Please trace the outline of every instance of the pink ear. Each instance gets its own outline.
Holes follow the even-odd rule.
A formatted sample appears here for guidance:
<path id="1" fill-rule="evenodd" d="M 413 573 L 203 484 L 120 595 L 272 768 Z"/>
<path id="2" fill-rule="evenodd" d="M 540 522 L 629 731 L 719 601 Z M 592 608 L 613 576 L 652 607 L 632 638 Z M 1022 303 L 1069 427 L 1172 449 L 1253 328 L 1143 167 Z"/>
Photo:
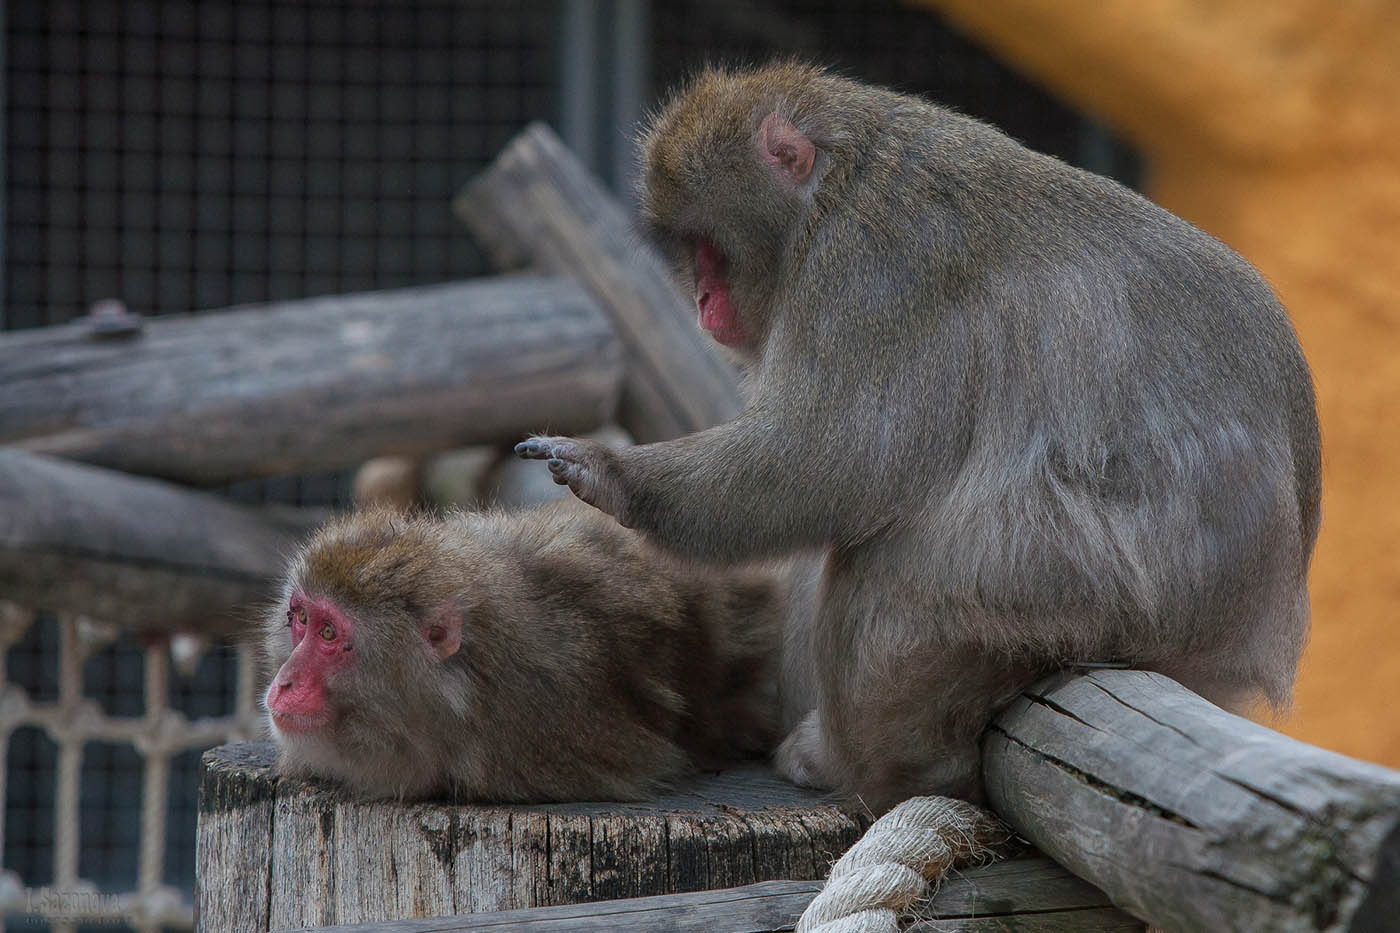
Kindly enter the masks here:
<path id="1" fill-rule="evenodd" d="M 783 172 L 796 184 L 804 183 L 812 172 L 815 155 L 815 145 L 793 123 L 776 113 L 771 113 L 764 118 L 760 127 L 760 134 L 763 152 L 768 161 Z"/>
<path id="2" fill-rule="evenodd" d="M 433 621 L 422 629 L 424 638 L 440 659 L 445 659 L 455 654 L 461 646 L 462 616 L 454 607 L 446 606 L 436 613 Z"/>

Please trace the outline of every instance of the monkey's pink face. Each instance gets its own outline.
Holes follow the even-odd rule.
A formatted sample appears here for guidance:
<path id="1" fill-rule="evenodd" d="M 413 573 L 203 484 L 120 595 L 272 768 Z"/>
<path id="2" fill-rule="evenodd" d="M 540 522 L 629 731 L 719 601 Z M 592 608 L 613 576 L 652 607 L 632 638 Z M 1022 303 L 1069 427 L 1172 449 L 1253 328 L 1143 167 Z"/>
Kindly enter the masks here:
<path id="1" fill-rule="evenodd" d="M 727 259 L 712 241 L 702 239 L 697 243 L 695 260 L 696 278 L 696 302 L 701 326 L 719 342 L 727 346 L 744 345 L 751 339 L 739 319 L 726 275 Z"/>
<path id="2" fill-rule="evenodd" d="M 329 601 L 312 599 L 297 591 L 290 599 L 287 615 L 293 647 L 292 653 L 276 674 L 265 696 L 265 704 L 275 729 L 283 733 L 310 733 L 325 728 L 332 720 L 329 699 L 329 683 L 333 674 L 353 664 L 354 628 L 350 619 Z"/>

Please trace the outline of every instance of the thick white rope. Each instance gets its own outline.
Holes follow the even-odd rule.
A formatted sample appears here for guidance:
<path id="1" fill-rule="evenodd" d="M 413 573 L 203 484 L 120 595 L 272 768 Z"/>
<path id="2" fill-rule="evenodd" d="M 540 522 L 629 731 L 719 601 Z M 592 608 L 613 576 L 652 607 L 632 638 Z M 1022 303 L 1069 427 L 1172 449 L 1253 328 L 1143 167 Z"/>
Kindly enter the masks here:
<path id="1" fill-rule="evenodd" d="M 965 801 L 943 797 L 914 797 L 903 802 L 873 823 L 864 836 L 836 862 L 822 891 L 807 907 L 796 927 L 796 933 L 897 933 L 901 918 L 955 865 L 985 861 L 996 856 L 996 850 L 1013 835 L 991 812 Z"/>

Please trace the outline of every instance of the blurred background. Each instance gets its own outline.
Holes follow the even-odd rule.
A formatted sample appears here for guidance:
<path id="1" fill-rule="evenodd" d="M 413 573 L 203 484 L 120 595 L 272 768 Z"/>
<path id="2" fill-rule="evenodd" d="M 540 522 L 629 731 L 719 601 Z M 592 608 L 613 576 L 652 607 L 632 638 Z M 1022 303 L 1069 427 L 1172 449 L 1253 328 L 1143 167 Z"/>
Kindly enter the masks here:
<path id="1" fill-rule="evenodd" d="M 1400 99 L 1400 16 L 1392 5 L 1350 0 L 1222 0 L 1218 3 L 1045 0 L 706 2 L 471 0 L 212 2 L 189 0 L 14 0 L 3 5 L 3 188 L 0 192 L 0 328 L 19 329 L 64 323 L 111 297 L 148 316 L 460 279 L 488 271 L 481 253 L 450 210 L 451 197 L 530 120 L 545 120 L 622 199 L 631 198 L 634 126 L 664 93 L 705 61 L 745 63 L 792 55 L 931 98 L 993 123 L 1029 146 L 1134 186 L 1234 245 L 1266 273 L 1293 313 L 1318 381 L 1326 460 L 1323 537 L 1314 568 L 1315 627 L 1292 718 L 1280 724 L 1300 739 L 1400 767 L 1400 722 L 1388 696 L 1400 679 L 1400 508 L 1394 386 L 1400 385 L 1400 138 L 1393 101 Z M 144 758 L 128 742 L 87 742 L 75 771 L 79 786 L 77 875 L 107 894 L 136 890 Z M 5 756 L 3 846 L 8 911 L 26 912 L 22 892 L 54 883 L 58 747 L 41 728 L 15 727 L 0 709 Z M 80 670 L 84 690 L 109 717 L 142 715 L 151 645 L 114 631 L 94 639 Z M 187 903 L 192 886 L 197 750 L 172 760 L 160 880 Z M 167 671 L 172 707 L 192 717 L 229 715 L 237 678 L 234 648 L 216 644 Z M 41 611 L 28 617 L 5 653 L 4 678 L 37 702 L 54 699 L 62 656 L 60 620 Z M 341 507 L 350 502 L 350 474 L 261 479 L 220 490 L 238 501 Z"/>

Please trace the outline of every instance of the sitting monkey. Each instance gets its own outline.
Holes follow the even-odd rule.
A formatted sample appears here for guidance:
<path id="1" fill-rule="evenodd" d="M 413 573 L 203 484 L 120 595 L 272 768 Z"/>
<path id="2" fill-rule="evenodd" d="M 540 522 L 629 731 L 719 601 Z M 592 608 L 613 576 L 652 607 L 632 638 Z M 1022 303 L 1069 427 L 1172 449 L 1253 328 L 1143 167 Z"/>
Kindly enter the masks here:
<path id="1" fill-rule="evenodd" d="M 1038 676 L 1076 660 L 1117 661 L 1162 672 L 1225 707 L 1287 703 L 1308 625 L 1307 569 L 1320 522 L 1320 443 L 1311 378 L 1287 315 L 1262 277 L 1230 248 L 1119 184 L 1026 149 L 991 127 L 922 100 L 795 64 L 744 71 L 708 70 L 661 110 L 643 137 L 641 217 L 695 296 L 699 324 L 752 364 L 752 398 L 736 420 L 686 437 L 614 451 L 588 440 L 538 436 L 518 446 L 582 498 L 669 550 L 715 561 L 829 548 L 823 599 L 811 636 L 816 709 L 785 741 L 778 762 L 791 779 L 853 794 L 877 812 L 914 793 L 982 797 L 977 739 L 999 706 Z"/>

